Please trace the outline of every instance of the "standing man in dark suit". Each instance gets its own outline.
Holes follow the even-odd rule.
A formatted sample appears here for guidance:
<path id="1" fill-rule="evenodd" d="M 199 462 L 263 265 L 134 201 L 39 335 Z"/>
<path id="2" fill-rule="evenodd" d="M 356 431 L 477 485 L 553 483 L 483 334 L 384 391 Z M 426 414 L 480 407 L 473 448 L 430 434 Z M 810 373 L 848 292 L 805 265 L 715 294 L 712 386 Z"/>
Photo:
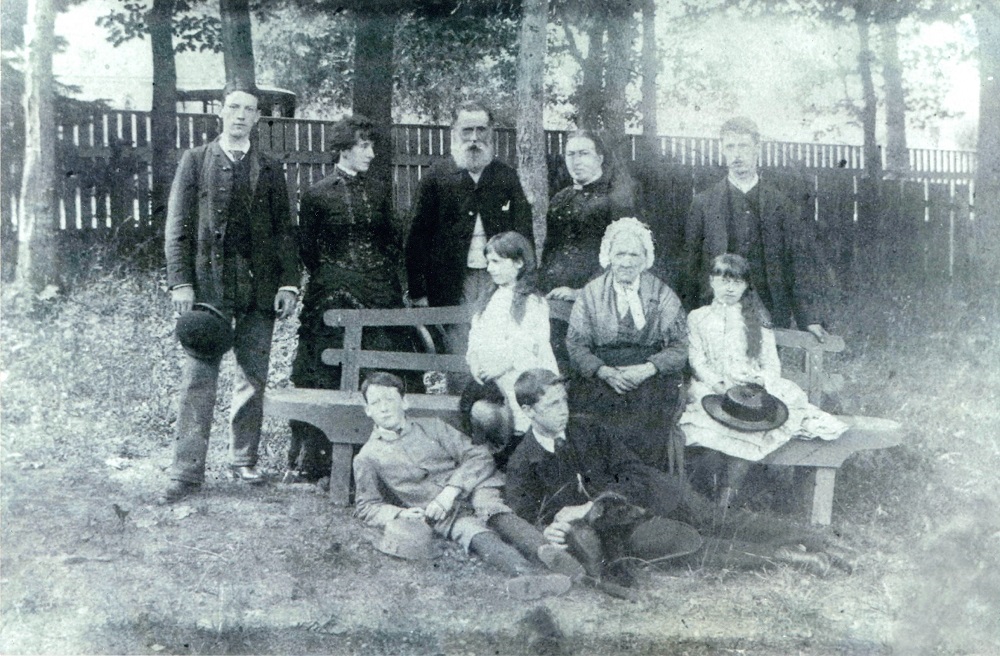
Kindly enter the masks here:
<path id="1" fill-rule="evenodd" d="M 173 308 L 183 314 L 206 304 L 217 310 L 231 324 L 236 365 L 230 424 L 230 451 L 233 476 L 251 484 L 265 480 L 256 467 L 262 420 L 263 401 L 275 316 L 284 319 L 294 314 L 300 272 L 291 227 L 289 198 L 282 165 L 262 155 L 249 136 L 260 117 L 256 87 L 237 82 L 226 84 L 220 116 L 223 124 L 222 133 L 216 140 L 183 153 L 169 196 L 165 246 L 168 278 Z M 171 482 L 161 500 L 174 502 L 198 490 L 203 480 L 221 356 L 211 357 L 189 350 L 184 366 L 175 434 L 175 452 L 170 474 Z"/>
<path id="2" fill-rule="evenodd" d="M 759 133 L 755 122 L 742 116 L 726 121 L 720 129 L 721 147 L 728 169 L 727 178 L 694 197 L 685 230 L 686 269 L 682 295 L 689 311 L 709 301 L 708 275 L 715 257 L 727 252 L 742 255 L 750 264 L 752 285 L 770 313 L 774 327 L 789 328 L 793 318 L 798 329 L 811 331 L 821 342 L 828 335 L 811 308 L 814 292 L 811 288 L 815 283 L 813 248 L 811 243 L 813 231 L 809 221 L 801 216 L 793 202 L 771 183 L 760 178 L 758 171 Z"/>
<path id="3" fill-rule="evenodd" d="M 451 158 L 435 165 L 422 179 L 417 194 L 406 251 L 406 261 L 410 297 L 414 306 L 441 306 L 471 304 L 492 282 L 486 271 L 485 245 L 490 237 L 506 231 L 516 231 L 533 240 L 531 210 L 514 169 L 494 159 L 493 142 L 494 119 L 490 110 L 480 103 L 466 102 L 454 111 L 451 135 Z M 467 330 L 448 332 L 447 348 L 450 353 L 465 354 L 467 342 Z"/>

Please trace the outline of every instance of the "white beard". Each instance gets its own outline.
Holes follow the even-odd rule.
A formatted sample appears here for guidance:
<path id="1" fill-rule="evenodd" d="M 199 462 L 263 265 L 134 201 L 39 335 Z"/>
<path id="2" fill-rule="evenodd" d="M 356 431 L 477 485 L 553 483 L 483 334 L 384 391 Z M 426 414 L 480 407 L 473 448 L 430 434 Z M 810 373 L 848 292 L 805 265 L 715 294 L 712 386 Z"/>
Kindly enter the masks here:
<path id="1" fill-rule="evenodd" d="M 451 145 L 451 154 L 458 168 L 469 171 L 478 172 L 483 170 L 493 159 L 494 155 L 492 145 L 484 143 L 475 144 L 478 147 L 474 150 L 469 149 L 473 144 L 467 144 L 453 139 Z"/>

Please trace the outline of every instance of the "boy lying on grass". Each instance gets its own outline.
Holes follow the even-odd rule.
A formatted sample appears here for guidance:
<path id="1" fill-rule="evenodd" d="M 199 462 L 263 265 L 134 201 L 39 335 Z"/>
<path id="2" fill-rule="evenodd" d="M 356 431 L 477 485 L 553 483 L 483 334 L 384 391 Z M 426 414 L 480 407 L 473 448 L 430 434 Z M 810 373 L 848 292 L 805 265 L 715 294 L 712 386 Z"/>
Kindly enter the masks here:
<path id="1" fill-rule="evenodd" d="M 438 418 L 408 419 L 405 409 L 403 381 L 395 375 L 375 371 L 361 385 L 366 414 L 375 424 L 371 437 L 354 459 L 353 466 L 356 485 L 356 515 L 368 525 L 381 528 L 395 518 L 423 519 L 440 535 L 454 540 L 492 566 L 513 577 L 506 586 L 512 596 L 528 599 L 567 592 L 574 578 L 583 575 L 583 568 L 571 555 L 547 542 L 538 530 L 515 514 L 503 503 L 500 492 L 504 478 L 496 472 L 493 459 L 486 447 L 473 445 L 470 438 Z"/>

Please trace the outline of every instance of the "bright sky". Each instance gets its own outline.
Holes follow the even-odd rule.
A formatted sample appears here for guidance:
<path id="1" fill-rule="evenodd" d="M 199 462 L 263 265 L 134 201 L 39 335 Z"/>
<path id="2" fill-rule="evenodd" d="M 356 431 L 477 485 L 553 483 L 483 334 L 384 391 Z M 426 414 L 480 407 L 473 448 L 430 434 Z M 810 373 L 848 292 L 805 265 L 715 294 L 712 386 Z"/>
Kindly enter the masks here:
<path id="1" fill-rule="evenodd" d="M 733 107 L 661 108 L 660 121 L 662 132 L 683 135 L 712 135 L 725 115 L 745 114 L 756 118 L 766 136 L 774 139 L 812 141 L 815 131 L 825 126 L 787 100 L 810 81 L 802 79 L 810 60 L 840 59 L 851 65 L 855 43 L 831 32 L 810 34 L 769 21 L 750 21 L 721 15 L 711 20 L 694 37 L 701 52 L 723 71 L 737 100 Z M 105 29 L 96 25 L 96 19 L 121 0 L 90 0 L 57 16 L 56 32 L 68 41 L 66 52 L 57 55 L 53 64 L 60 82 L 80 86 L 82 99 L 105 98 L 115 107 L 148 109 L 151 102 L 152 63 L 148 38 L 132 41 L 115 48 L 107 41 Z M 966 114 L 962 120 L 941 121 L 934 133 L 909 133 L 910 144 L 916 147 L 954 147 L 954 137 L 975 123 L 978 107 L 978 71 L 973 61 L 942 61 L 937 64 L 947 70 L 952 85 L 945 100 L 948 109 Z M 221 54 L 185 53 L 177 56 L 178 86 L 189 88 L 221 87 L 225 79 Z M 956 26 L 939 23 L 923 27 L 918 38 L 930 44 L 946 44 L 962 36 Z M 850 127 L 821 140 L 860 143 L 860 129 Z M 828 97 L 820 102 L 835 103 L 838 87 L 835 79 Z"/>

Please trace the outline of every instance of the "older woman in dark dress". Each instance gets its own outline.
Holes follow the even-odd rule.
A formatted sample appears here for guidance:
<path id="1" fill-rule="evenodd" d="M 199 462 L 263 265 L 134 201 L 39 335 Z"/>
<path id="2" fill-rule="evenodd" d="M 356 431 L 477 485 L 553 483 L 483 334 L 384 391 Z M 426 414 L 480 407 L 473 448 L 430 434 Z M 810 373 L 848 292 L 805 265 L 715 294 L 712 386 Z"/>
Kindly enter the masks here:
<path id="1" fill-rule="evenodd" d="M 373 124 L 365 117 L 356 116 L 342 120 L 331 128 L 328 150 L 338 154 L 337 164 L 329 175 L 309 188 L 302 197 L 300 209 L 300 253 L 309 277 L 303 301 L 297 351 L 290 380 L 298 387 L 336 389 L 340 387 L 341 367 L 323 364 L 320 356 L 326 348 L 343 348 L 344 329 L 325 326 L 322 315 L 328 309 L 401 308 L 403 293 L 400 276 L 401 247 L 391 220 L 390 195 L 372 187 L 364 175 L 375 156 L 373 149 Z M 293 421 L 288 463 L 292 480 L 318 480 L 330 472 L 328 443 L 321 431 L 309 424 Z M 363 349 L 415 351 L 415 337 L 405 328 L 366 329 L 363 336 Z"/>
<path id="2" fill-rule="evenodd" d="M 598 258 L 601 240 L 608 225 L 618 218 L 635 215 L 634 200 L 627 189 L 619 189 L 613 183 L 614 174 L 611 165 L 611 157 L 599 136 L 590 130 L 580 130 L 570 134 L 564 149 L 566 166 L 574 183 L 559 191 L 551 200 L 547 216 L 546 237 L 538 277 L 538 288 L 550 300 L 574 301 L 586 283 L 602 272 Z M 551 331 L 553 348 L 560 365 L 564 367 L 569 363 L 565 348 L 566 322 L 553 319 Z"/>
<path id="3" fill-rule="evenodd" d="M 648 271 L 654 260 L 652 236 L 649 229 L 634 217 L 618 219 L 607 228 L 600 249 L 600 263 L 607 271 L 584 287 L 573 308 L 566 342 L 574 378 L 570 393 L 570 409 L 599 416 L 612 433 L 649 465 L 662 469 L 667 468 L 670 428 L 679 399 L 679 390 L 688 349 L 686 315 L 676 294 L 657 277 Z"/>

